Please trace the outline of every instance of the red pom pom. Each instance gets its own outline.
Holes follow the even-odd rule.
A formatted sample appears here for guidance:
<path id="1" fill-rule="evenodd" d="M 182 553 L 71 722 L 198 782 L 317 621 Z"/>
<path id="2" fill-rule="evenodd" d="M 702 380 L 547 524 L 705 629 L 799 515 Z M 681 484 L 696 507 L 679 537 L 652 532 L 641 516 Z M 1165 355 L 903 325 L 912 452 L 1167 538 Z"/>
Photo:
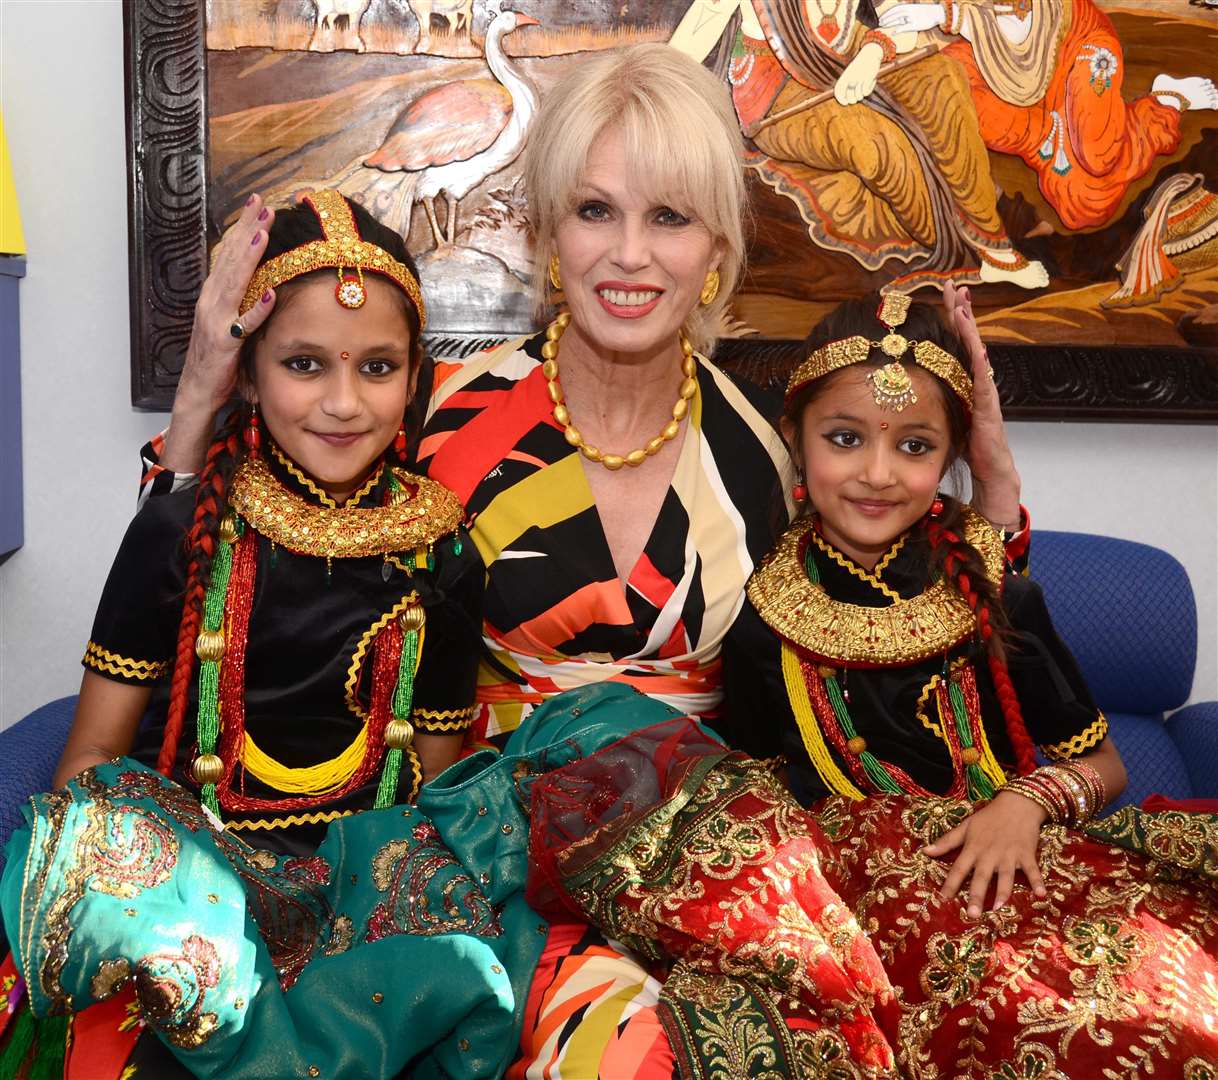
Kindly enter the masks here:
<path id="1" fill-rule="evenodd" d="M 792 488 L 792 496 L 796 502 L 805 502 L 808 498 L 808 490 L 805 484 L 801 483 L 797 483 Z"/>

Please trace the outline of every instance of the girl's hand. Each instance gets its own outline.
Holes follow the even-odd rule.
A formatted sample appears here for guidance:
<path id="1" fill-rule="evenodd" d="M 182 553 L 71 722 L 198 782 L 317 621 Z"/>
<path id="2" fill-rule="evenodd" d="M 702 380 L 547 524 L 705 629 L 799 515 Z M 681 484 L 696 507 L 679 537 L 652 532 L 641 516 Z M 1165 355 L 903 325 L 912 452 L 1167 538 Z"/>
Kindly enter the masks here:
<path id="1" fill-rule="evenodd" d="M 940 891 L 940 898 L 949 899 L 960 891 L 966 879 L 970 878 L 967 912 L 970 918 L 981 918 L 985 897 L 995 876 L 998 880 L 992 911 L 1002 907 L 1011 895 L 1016 871 L 1022 868 L 1037 898 L 1047 895 L 1037 860 L 1040 829 L 1047 817 L 1043 809 L 1028 799 L 1013 792 L 1000 791 L 990 803 L 974 812 L 962 823 L 922 850 L 928 856 L 939 857 L 960 847 L 960 853 L 953 864 Z"/>
<path id="2" fill-rule="evenodd" d="M 973 492 L 972 504 L 978 512 L 996 526 L 1016 530 L 1020 521 L 1020 480 L 1006 436 L 997 388 L 971 307 L 971 296 L 967 287 L 957 288 L 949 281 L 944 290 L 944 304 L 950 325 L 968 352 L 974 385 L 974 404 L 971 428 L 965 455 L 972 477 Z"/>
<path id="3" fill-rule="evenodd" d="M 203 285 L 195 310 L 191 336 L 179 382 L 160 464 L 175 472 L 196 472 L 203 463 L 215 415 L 236 389 L 241 341 L 230 332 L 238 317 L 240 304 L 264 250 L 275 212 L 264 206 L 259 195 L 251 195 L 237 221 L 229 228 L 213 253 L 212 267 Z M 247 336 L 257 330 L 271 313 L 275 303 L 274 291 L 268 290 L 240 320 Z"/>

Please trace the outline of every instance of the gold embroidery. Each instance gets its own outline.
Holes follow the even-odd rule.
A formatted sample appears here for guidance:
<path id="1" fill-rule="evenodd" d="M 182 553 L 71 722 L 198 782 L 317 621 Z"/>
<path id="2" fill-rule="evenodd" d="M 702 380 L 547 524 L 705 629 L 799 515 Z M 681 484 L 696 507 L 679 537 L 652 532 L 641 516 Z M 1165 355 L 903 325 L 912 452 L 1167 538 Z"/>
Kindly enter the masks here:
<path id="1" fill-rule="evenodd" d="M 822 538 L 816 530 L 812 530 L 810 536 L 813 543 L 828 557 L 839 566 L 851 574 L 879 591 L 886 597 L 896 602 L 901 600 L 899 593 L 880 580 L 881 564 L 878 563 L 875 571 L 870 573 L 850 560 Z M 884 557 L 883 565 L 886 566 L 905 543 L 905 538 L 903 535 Z"/>
<path id="2" fill-rule="evenodd" d="M 471 724 L 476 711 L 476 706 L 472 705 L 461 709 L 437 710 L 422 708 L 412 709 L 412 718 L 418 731 L 431 733 L 458 732 L 466 730 Z"/>
<path id="3" fill-rule="evenodd" d="M 748 582 L 747 594 L 765 622 L 780 635 L 814 656 L 837 662 L 862 662 L 877 665 L 907 665 L 942 653 L 969 637 L 975 631 L 975 618 L 966 601 L 942 579 L 916 597 L 901 600 L 881 609 L 835 601 L 822 587 L 809 581 L 800 556 L 804 538 L 813 525 L 806 519 L 791 527 Z M 999 583 L 1006 561 L 998 533 L 975 512 L 965 508 L 965 540 L 980 552 L 989 578 Z"/>
<path id="4" fill-rule="evenodd" d="M 95 642 L 89 641 L 82 661 L 86 666 L 105 673 L 146 681 L 157 680 L 166 673 L 169 667 L 168 661 L 149 661 L 126 658 L 110 651 Z"/>
<path id="5" fill-rule="evenodd" d="M 425 546 L 458 528 L 464 514 L 456 495 L 436 482 L 394 468 L 394 475 L 403 486 L 414 489 L 414 495 L 403 494 L 389 506 L 364 508 L 348 505 L 334 509 L 312 505 L 277 481 L 262 457 L 252 457 L 243 462 L 234 477 L 229 494 L 229 506 L 267 539 L 295 553 L 330 558 L 349 558 L 379 555 Z"/>
<path id="6" fill-rule="evenodd" d="M 391 620 L 416 603 L 418 599 L 417 592 L 412 591 L 396 603 L 392 609 L 379 617 L 362 635 L 352 655 L 345 684 L 345 701 L 349 710 L 362 720 L 366 721 L 368 717 L 367 711 L 360 705 L 356 693 L 361 668 L 369 646 L 379 631 Z"/>
<path id="7" fill-rule="evenodd" d="M 1055 760 L 1063 760 L 1080 755 L 1094 748 L 1107 736 L 1108 724 L 1104 715 L 1099 713 L 1096 719 L 1083 731 L 1065 741 L 1041 747 L 1046 757 Z"/>
<path id="8" fill-rule="evenodd" d="M 264 819 L 246 819 L 230 820 L 225 823 L 225 828 L 231 830 L 266 830 L 311 824 L 323 824 L 354 813 L 352 810 L 331 810 L 322 812 L 317 812 Z"/>
<path id="9" fill-rule="evenodd" d="M 292 460 L 282 453 L 278 446 L 272 444 L 271 451 L 276 460 L 292 477 L 315 497 L 324 508 L 337 509 L 338 505 L 330 495 L 312 481 Z"/>

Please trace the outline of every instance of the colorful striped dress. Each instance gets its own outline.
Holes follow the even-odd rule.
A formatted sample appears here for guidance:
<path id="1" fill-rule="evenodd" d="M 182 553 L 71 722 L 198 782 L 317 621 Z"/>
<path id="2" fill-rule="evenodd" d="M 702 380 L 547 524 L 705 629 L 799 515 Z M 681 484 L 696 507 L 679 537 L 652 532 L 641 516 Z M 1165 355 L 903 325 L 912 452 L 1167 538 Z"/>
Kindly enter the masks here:
<path id="1" fill-rule="evenodd" d="M 766 416 L 778 413 L 755 388 L 740 386 L 707 359 L 698 357 L 698 388 L 672 480 L 648 540 L 623 590 L 580 457 L 555 420 L 542 371 L 541 334 L 452 363 L 437 363 L 430 415 L 418 450 L 419 468 L 457 493 L 466 508 L 471 536 L 487 568 L 483 637 L 489 654 L 480 672 L 473 735 L 500 745 L 544 699 L 565 690 L 607 681 L 623 682 L 713 725 L 722 699 L 721 644 L 743 606 L 745 582 L 786 523 L 792 468 L 784 444 Z M 661 983 L 589 927 L 558 923 L 552 925 L 529 997 L 520 1057 L 508 1074 L 509 1078 L 671 1077 L 672 1057 L 654 1009 Z"/>

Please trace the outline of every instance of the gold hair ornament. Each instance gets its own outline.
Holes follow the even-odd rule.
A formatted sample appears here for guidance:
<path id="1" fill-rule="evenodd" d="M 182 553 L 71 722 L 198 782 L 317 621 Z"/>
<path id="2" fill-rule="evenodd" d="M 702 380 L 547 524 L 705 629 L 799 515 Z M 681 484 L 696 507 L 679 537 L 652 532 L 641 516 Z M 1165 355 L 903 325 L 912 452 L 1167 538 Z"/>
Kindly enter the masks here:
<path id="1" fill-rule="evenodd" d="M 247 289 L 240 308 L 241 316 L 249 311 L 265 292 L 304 274 L 323 268 L 334 268 L 337 272 L 336 301 L 346 308 L 358 309 L 366 302 L 365 271 L 376 273 L 392 280 L 408 295 L 418 315 L 420 332 L 426 325 L 426 309 L 418 281 L 406 266 L 380 247 L 361 238 L 352 211 L 345 198 L 337 190 L 323 190 L 306 194 L 303 199 L 317 215 L 325 239 L 310 241 L 268 260 L 258 267 Z"/>
<path id="2" fill-rule="evenodd" d="M 788 382 L 785 396 L 787 400 L 809 383 L 841 368 L 860 363 L 868 359 L 872 349 L 878 349 L 891 360 L 868 376 L 877 406 L 899 412 L 918 401 L 911 377 L 901 360 L 912 351 L 914 363 L 945 381 L 971 413 L 973 406 L 973 382 L 957 358 L 932 341 L 911 341 L 895 330 L 905 322 L 911 302 L 910 296 L 891 292 L 884 298 L 876 315 L 890 330 L 880 341 L 873 341 L 860 334 L 830 342 L 813 351 L 793 372 Z"/>

